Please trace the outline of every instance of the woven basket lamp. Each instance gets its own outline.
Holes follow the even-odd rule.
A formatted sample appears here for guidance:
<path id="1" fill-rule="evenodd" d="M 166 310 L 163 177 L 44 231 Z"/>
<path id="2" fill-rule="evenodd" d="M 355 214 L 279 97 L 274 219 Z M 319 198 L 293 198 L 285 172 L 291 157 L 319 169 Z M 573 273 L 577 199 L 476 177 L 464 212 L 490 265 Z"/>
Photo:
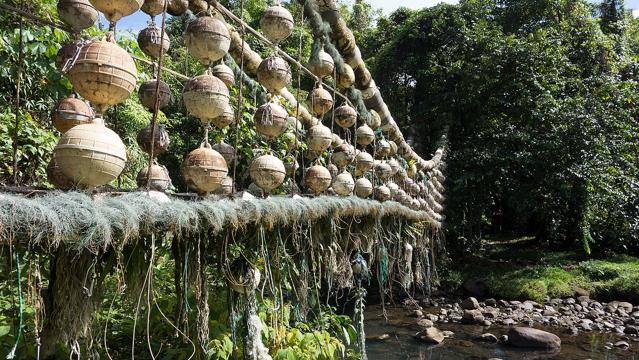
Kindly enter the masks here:
<path id="1" fill-rule="evenodd" d="M 366 146 L 372 143 L 375 139 L 375 133 L 368 125 L 364 124 L 357 128 L 356 133 L 356 139 L 358 144 L 362 146 Z"/>
<path id="2" fill-rule="evenodd" d="M 155 107 L 156 101 L 156 92 L 158 81 L 155 79 L 143 82 L 140 86 L 138 90 L 138 96 L 140 103 L 148 109 L 148 110 L 153 111 Z M 158 103 L 158 108 L 161 109 L 169 105 L 172 101 L 172 96 L 170 88 L 164 81 L 160 80 L 159 82 Z"/>
<path id="3" fill-rule="evenodd" d="M 345 63 L 338 68 L 337 75 L 337 84 L 339 88 L 346 89 L 350 88 L 354 84 L 355 80 L 355 75 L 352 67 Z"/>
<path id="4" fill-rule="evenodd" d="M 170 145 L 170 138 L 165 126 L 161 124 L 156 124 L 154 131 L 150 123 L 138 132 L 137 138 L 137 142 L 141 149 L 149 155 L 151 152 L 151 147 L 153 142 L 153 151 L 154 157 L 167 151 Z"/>
<path id="5" fill-rule="evenodd" d="M 104 120 L 96 117 L 91 124 L 78 125 L 70 129 L 61 136 L 54 151 L 55 160 L 63 173 L 75 183 L 87 188 L 105 185 L 119 176 L 125 166 L 127 159 L 125 146 L 117 134 L 104 126 Z"/>
<path id="6" fill-rule="evenodd" d="M 75 62 L 66 75 L 78 94 L 91 102 L 98 114 L 102 114 L 109 106 L 117 104 L 127 99 L 135 88 L 137 79 L 137 70 L 132 57 L 115 43 L 107 41 L 94 41 L 82 47 Z"/>
<path id="7" fill-rule="evenodd" d="M 377 158 L 381 159 L 389 155 L 390 155 L 391 149 L 389 142 L 383 139 L 381 139 L 375 143 L 375 154 Z"/>
<path id="8" fill-rule="evenodd" d="M 141 10 L 145 13 L 152 17 L 153 17 L 160 14 L 164 11 L 165 6 L 169 5 L 165 2 L 169 0 L 144 0 L 144 2 L 141 7 Z"/>
<path id="9" fill-rule="evenodd" d="M 139 188 L 146 188 L 148 182 L 150 190 L 160 191 L 162 192 L 168 190 L 171 185 L 171 180 L 169 176 L 168 170 L 163 166 L 156 163 L 152 163 L 150 173 L 149 171 L 149 167 L 145 165 L 142 168 L 138 173 L 136 178 L 136 182 Z"/>
<path id="10" fill-rule="evenodd" d="M 316 152 L 320 153 L 326 150 L 331 146 L 333 138 L 331 130 L 327 127 L 321 124 L 319 124 L 312 127 L 308 130 L 307 137 L 307 142 L 308 148 Z"/>
<path id="11" fill-rule="evenodd" d="M 339 171 L 338 167 L 334 164 L 330 163 L 326 165 L 326 168 L 329 172 L 331 176 L 331 178 L 335 178 L 338 175 Z"/>
<path id="12" fill-rule="evenodd" d="M 323 46 L 319 51 L 315 57 L 311 58 L 308 64 L 308 68 L 312 73 L 320 78 L 322 78 L 333 75 L 334 69 L 334 60 L 329 54 L 325 52 Z"/>
<path id="13" fill-rule="evenodd" d="M 273 155 L 268 154 L 257 157 L 253 160 L 250 166 L 249 171 L 250 176 L 254 184 L 255 184 L 267 194 L 279 186 L 283 183 L 286 175 L 286 169 L 282 161 Z"/>
<path id="14" fill-rule="evenodd" d="M 349 172 L 345 171 L 335 177 L 332 182 L 332 187 L 336 194 L 340 196 L 347 196 L 352 195 L 353 191 L 355 187 L 355 182 L 352 176 Z"/>
<path id="15" fill-rule="evenodd" d="M 282 58 L 274 55 L 270 55 L 259 64 L 257 71 L 258 80 L 270 93 L 276 93 L 292 83 L 292 77 L 291 70 L 289 64 Z"/>
<path id="16" fill-rule="evenodd" d="M 225 160 L 227 164 L 228 165 L 232 165 L 235 160 L 236 152 L 235 148 L 231 145 L 226 143 L 223 141 L 212 146 L 213 150 L 214 150 L 221 154 Z"/>
<path id="17" fill-rule="evenodd" d="M 74 31 L 79 32 L 94 25 L 98 18 L 98 12 L 88 0 L 59 0 L 57 7 L 59 17 L 63 22 L 72 27 Z"/>
<path id="18" fill-rule="evenodd" d="M 294 26 L 294 19 L 290 12 L 285 8 L 279 5 L 275 5 L 267 8 L 262 15 L 260 22 L 260 27 L 266 38 L 275 43 L 277 43 L 289 37 L 292 33 Z"/>
<path id="19" fill-rule="evenodd" d="M 371 109 L 369 110 L 370 116 L 367 121 L 367 125 L 373 130 L 378 129 L 381 125 L 381 118 L 378 113 L 375 110 Z"/>
<path id="20" fill-rule="evenodd" d="M 167 5 L 167 13 L 173 16 L 180 16 L 184 14 L 188 9 L 189 4 L 188 0 L 169 0 L 169 1 Z"/>
<path id="21" fill-rule="evenodd" d="M 217 129 L 221 130 L 225 128 L 230 125 L 235 123 L 235 114 L 233 109 L 229 103 L 226 103 L 222 112 L 222 114 L 212 119 L 200 119 L 203 126 L 207 126 L 208 123 L 213 124 Z"/>
<path id="22" fill-rule="evenodd" d="M 90 0 L 91 4 L 100 12 L 104 13 L 105 17 L 112 23 L 116 22 L 122 18 L 122 17 L 130 15 L 139 10 L 143 4 L 144 0 Z"/>
<path id="23" fill-rule="evenodd" d="M 200 194 L 206 194 L 217 190 L 222 184 L 222 182 L 228 173 L 228 167 L 224 158 L 207 143 L 203 143 L 200 147 L 194 150 L 187 155 L 183 161 L 181 170 L 188 187 L 194 190 Z"/>
<path id="24" fill-rule="evenodd" d="M 166 54 L 170 47 L 170 40 L 167 33 L 162 34 L 162 30 L 152 23 L 150 25 L 139 32 L 137 39 L 138 44 L 141 50 L 148 56 L 154 59 L 158 59 L 160 57 L 160 53 Z"/>
<path id="25" fill-rule="evenodd" d="M 224 110 L 228 109 L 230 95 L 227 87 L 221 80 L 214 76 L 209 74 L 202 74 L 191 79 L 186 83 L 182 94 L 184 103 L 188 111 L 193 115 L 197 117 L 202 121 L 208 121 L 223 114 Z"/>
<path id="26" fill-rule="evenodd" d="M 364 151 L 359 151 L 355 157 L 355 166 L 358 171 L 362 173 L 364 173 L 372 169 L 374 162 L 374 160 L 372 156 L 368 153 Z"/>
<path id="27" fill-rule="evenodd" d="M 74 126 L 78 125 L 91 123 L 93 118 L 93 111 L 85 101 L 74 96 L 66 98 L 59 101 L 52 113 L 52 121 L 54 126 L 59 132 L 64 133 Z"/>
<path id="28" fill-rule="evenodd" d="M 391 199 L 391 197 L 389 188 L 384 185 L 380 185 L 374 188 L 374 196 L 376 200 L 381 201 L 386 201 Z"/>
<path id="29" fill-rule="evenodd" d="M 288 115 L 286 110 L 279 102 L 273 99 L 267 103 L 260 106 L 256 111 L 253 117 L 257 132 L 263 135 L 269 139 L 272 139 L 281 135 L 288 128 Z"/>
<path id="30" fill-rule="evenodd" d="M 357 196 L 361 198 L 367 198 L 371 195 L 373 191 L 373 187 L 371 182 L 367 179 L 363 177 L 362 178 L 358 178 L 355 182 L 355 186 L 354 191 Z"/>
<path id="31" fill-rule="evenodd" d="M 330 171 L 326 167 L 319 165 L 313 165 L 307 169 L 304 179 L 305 186 L 310 190 L 316 195 L 318 195 L 327 190 L 331 184 L 332 178 Z"/>
<path id="32" fill-rule="evenodd" d="M 355 157 L 354 149 L 352 145 L 344 143 L 335 148 L 331 157 L 331 161 L 339 168 L 341 169 L 345 167 L 351 163 Z"/>
<path id="33" fill-rule="evenodd" d="M 333 100 L 331 95 L 328 91 L 323 88 L 321 84 L 318 84 L 310 93 L 308 98 L 312 110 L 315 115 L 321 117 L 332 108 L 333 104 Z"/>
<path id="34" fill-rule="evenodd" d="M 191 55 L 205 64 L 209 64 L 217 61 L 223 58 L 228 51 L 230 46 L 230 34 L 226 25 L 223 21 L 213 16 L 204 16 L 191 21 L 188 25 L 185 34 L 185 43 Z"/>
<path id="35" fill-rule="evenodd" d="M 392 171 L 390 165 L 388 165 L 388 163 L 382 161 L 375 166 L 375 173 L 384 183 L 392 177 Z"/>
<path id="36" fill-rule="evenodd" d="M 336 108 L 334 113 L 335 117 L 335 122 L 341 127 L 345 129 L 350 128 L 355 125 L 357 118 L 357 112 L 350 105 L 345 104 Z"/>
<path id="37" fill-rule="evenodd" d="M 230 89 L 234 85 L 235 81 L 235 77 L 233 71 L 230 67 L 223 63 L 222 63 L 213 67 L 211 71 L 213 75 L 217 77 L 224 82 L 225 85 Z"/>

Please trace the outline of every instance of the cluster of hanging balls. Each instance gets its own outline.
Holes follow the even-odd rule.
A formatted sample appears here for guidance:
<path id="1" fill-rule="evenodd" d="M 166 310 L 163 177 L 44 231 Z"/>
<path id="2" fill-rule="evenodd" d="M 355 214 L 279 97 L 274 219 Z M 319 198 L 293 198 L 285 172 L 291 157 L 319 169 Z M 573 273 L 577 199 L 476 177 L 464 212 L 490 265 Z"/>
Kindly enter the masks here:
<path id="1" fill-rule="evenodd" d="M 116 44 L 112 33 L 104 40 L 77 40 L 60 49 L 55 63 L 74 86 L 74 95 L 59 101 L 52 115 L 52 122 L 61 135 L 48 170 L 49 180 L 59 188 L 83 187 L 90 188 L 105 185 L 119 176 L 126 164 L 126 148 L 117 134 L 105 126 L 102 114 L 110 107 L 127 99 L 136 87 L 137 71 L 132 57 Z M 100 10 L 112 24 L 140 9 L 153 18 L 166 10 L 170 15 L 178 16 L 190 9 L 195 13 L 205 14 L 188 23 L 183 39 L 191 55 L 207 67 L 205 72 L 186 81 L 181 97 L 188 112 L 199 119 L 207 135 L 201 145 L 184 157 L 181 172 L 189 188 L 201 194 L 215 193 L 225 195 L 233 193 L 233 179 L 227 174 L 236 157 L 235 147 L 223 142 L 212 145 L 208 143 L 208 130 L 213 127 L 221 130 L 235 122 L 235 114 L 230 102 L 230 89 L 235 82 L 234 73 L 222 60 L 230 48 L 231 38 L 227 25 L 220 16 L 206 11 L 206 3 L 194 0 L 60 0 L 58 6 L 59 18 L 77 32 L 94 25 Z M 381 201 L 395 200 L 416 209 L 424 209 L 429 205 L 422 199 L 429 193 L 423 183 L 414 181 L 417 171 L 413 164 L 406 171 L 394 157 L 398 152 L 398 146 L 391 140 L 377 139 L 374 130 L 382 125 L 378 114 L 371 110 L 371 116 L 355 129 L 356 146 L 347 143 L 316 119 L 306 127 L 306 143 L 311 164 L 305 171 L 303 184 L 311 193 L 318 195 L 329 191 L 341 196 L 355 195 L 364 198 L 372 196 Z M 262 61 L 257 69 L 258 80 L 271 95 L 268 102 L 259 106 L 253 117 L 256 131 L 269 140 L 284 137 L 291 148 L 298 146 L 297 135 L 302 126 L 295 117 L 290 116 L 276 95 L 292 83 L 291 69 L 287 61 L 273 53 Z M 139 132 L 137 139 L 140 148 L 152 156 L 151 165 L 142 169 L 137 178 L 138 186 L 160 191 L 166 191 L 171 185 L 168 171 L 154 158 L 169 148 L 169 135 L 164 126 L 150 124 Z M 300 165 L 293 159 L 280 160 L 270 151 L 253 159 L 249 169 L 252 185 L 267 194 L 284 183 L 286 176 L 294 176 Z M 358 114 L 348 103 L 334 108 L 333 96 L 318 82 L 308 96 L 308 108 L 320 119 L 333 108 L 333 122 L 347 131 L 358 124 Z M 291 13 L 279 4 L 267 8 L 260 21 L 261 30 L 267 39 L 277 44 L 291 35 L 294 25 Z M 332 57 L 322 49 L 306 65 L 320 80 L 333 75 L 339 88 L 350 88 L 355 80 L 353 69 L 346 63 L 336 67 Z M 151 112 L 168 106 L 172 100 L 169 85 L 156 78 L 142 83 L 138 90 L 139 102 Z M 137 39 L 140 49 L 149 57 L 157 60 L 169 50 L 170 39 L 152 20 L 149 26 L 141 30 Z M 332 149 L 327 166 L 320 165 L 319 158 L 327 149 Z M 371 171 L 382 181 L 376 188 L 365 175 Z M 374 156 L 365 150 L 368 146 L 374 148 Z"/>

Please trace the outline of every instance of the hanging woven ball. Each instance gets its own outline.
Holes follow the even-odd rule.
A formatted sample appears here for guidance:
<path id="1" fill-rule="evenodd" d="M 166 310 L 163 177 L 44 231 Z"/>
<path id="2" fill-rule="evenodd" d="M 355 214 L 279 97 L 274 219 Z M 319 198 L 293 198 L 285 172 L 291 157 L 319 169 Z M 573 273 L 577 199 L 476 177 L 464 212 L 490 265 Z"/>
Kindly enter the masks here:
<path id="1" fill-rule="evenodd" d="M 335 178 L 339 172 L 339 170 L 337 166 L 335 164 L 329 163 L 326 167 L 330 174 L 331 174 L 331 178 Z"/>
<path id="2" fill-rule="evenodd" d="M 286 175 L 286 169 L 282 161 L 273 155 L 267 154 L 258 157 L 253 160 L 248 171 L 253 182 L 265 192 L 269 193 L 283 183 Z"/>
<path id="3" fill-rule="evenodd" d="M 91 123 L 93 118 L 93 111 L 85 101 L 73 96 L 71 97 L 65 98 L 59 101 L 52 113 L 52 121 L 54 126 L 59 132 L 64 133 L 76 125 Z"/>
<path id="4" fill-rule="evenodd" d="M 290 12 L 285 8 L 279 5 L 275 5 L 267 8 L 262 15 L 260 22 L 260 27 L 264 35 L 272 42 L 277 43 L 289 37 L 293 31 L 294 25 L 294 21 Z"/>
<path id="5" fill-rule="evenodd" d="M 232 194 L 234 189 L 233 178 L 229 176 L 226 176 L 223 180 L 220 187 L 215 191 L 215 194 L 224 196 L 228 196 Z"/>
<path id="6" fill-rule="evenodd" d="M 355 75 L 352 67 L 345 63 L 338 68 L 337 75 L 337 84 L 339 88 L 346 89 L 350 88 L 354 84 L 355 80 Z"/>
<path id="7" fill-rule="evenodd" d="M 256 111 L 253 117 L 257 132 L 265 136 L 269 139 L 272 139 L 281 135 L 288 128 L 288 115 L 286 110 L 277 100 L 272 100 L 267 103 L 260 106 Z"/>
<path id="8" fill-rule="evenodd" d="M 190 54 L 195 58 L 206 64 L 220 60 L 228 52 L 230 45 L 230 34 L 226 25 L 222 20 L 212 16 L 203 16 L 191 21 L 188 25 L 185 34 L 185 43 Z"/>
<path id="9" fill-rule="evenodd" d="M 332 136 L 331 148 L 335 148 L 344 143 L 344 140 L 340 138 L 338 134 L 333 133 Z"/>
<path id="10" fill-rule="evenodd" d="M 188 9 L 194 14 L 202 14 L 206 13 L 209 7 L 208 1 L 204 0 L 188 0 Z"/>
<path id="11" fill-rule="evenodd" d="M 375 143 L 375 153 L 376 157 L 380 158 L 380 159 L 390 155 L 391 148 L 389 142 L 383 139 L 381 139 Z"/>
<path id="12" fill-rule="evenodd" d="M 105 185 L 119 176 L 127 161 L 125 145 L 117 134 L 104 126 L 104 120 L 100 118 L 95 118 L 92 123 L 78 125 L 70 129 L 61 136 L 54 151 L 55 161 L 65 175 L 76 183 L 89 188 Z"/>
<path id="13" fill-rule="evenodd" d="M 230 67 L 223 63 L 222 63 L 213 67 L 211 71 L 213 75 L 217 77 L 224 82 L 225 85 L 230 89 L 234 85 L 235 81 L 235 77 L 233 71 Z"/>
<path id="14" fill-rule="evenodd" d="M 403 189 L 400 188 L 396 190 L 394 196 L 392 196 L 393 200 L 400 203 L 405 203 L 408 195 L 406 193 Z"/>
<path id="15" fill-rule="evenodd" d="M 77 32 L 79 32 L 94 25 L 98 18 L 99 13 L 88 0 L 58 0 L 57 9 L 60 20 L 61 20 L 72 28 Z"/>
<path id="16" fill-rule="evenodd" d="M 323 78 L 332 75 L 334 70 L 334 60 L 329 54 L 324 51 L 323 46 L 317 54 L 317 55 L 311 58 L 308 64 L 308 68 L 312 73 L 320 78 Z"/>
<path id="17" fill-rule="evenodd" d="M 319 165 L 315 165 L 308 168 L 305 175 L 304 180 L 306 187 L 310 190 L 316 195 L 318 195 L 327 190 L 330 185 L 331 185 L 332 179 L 331 173 L 329 171 L 326 167 Z"/>
<path id="18" fill-rule="evenodd" d="M 151 165 L 150 173 L 149 171 L 149 167 L 145 164 L 139 172 L 136 178 L 136 182 L 139 188 L 146 188 L 148 182 L 149 190 L 153 190 L 162 192 L 168 190 L 171 186 L 171 180 L 169 176 L 168 170 L 163 166 L 155 163 Z"/>
<path id="19" fill-rule="evenodd" d="M 375 139 L 375 133 L 368 125 L 364 124 L 357 128 L 356 132 L 356 136 L 357 144 L 364 146 L 366 146 L 372 143 Z"/>
<path id="20" fill-rule="evenodd" d="M 414 181 L 410 178 L 407 176 L 403 178 L 403 179 L 399 184 L 401 188 L 407 191 L 414 183 Z"/>
<path id="21" fill-rule="evenodd" d="M 152 17 L 153 17 L 160 14 L 164 12 L 165 4 L 168 8 L 167 0 L 144 0 L 144 1 L 141 7 L 141 10 L 145 13 Z"/>
<path id="22" fill-rule="evenodd" d="M 386 184 L 390 192 L 391 196 L 391 197 L 395 197 L 396 193 L 400 188 L 399 187 L 396 183 L 392 181 L 388 181 Z"/>
<path id="23" fill-rule="evenodd" d="M 355 182 L 355 186 L 354 191 L 357 196 L 361 198 L 367 198 L 371 195 L 373 191 L 373 187 L 371 182 L 367 179 L 363 177 L 362 178 L 358 178 Z"/>
<path id="24" fill-rule="evenodd" d="M 409 190 L 408 190 L 410 194 L 415 196 L 419 194 L 420 192 L 420 188 L 418 184 L 416 183 L 414 183 L 410 185 Z"/>
<path id="25" fill-rule="evenodd" d="M 384 185 L 380 185 L 374 188 L 374 196 L 376 200 L 381 201 L 386 201 L 391 199 L 390 190 Z"/>
<path id="26" fill-rule="evenodd" d="M 368 153 L 364 151 L 361 151 L 356 154 L 355 159 L 355 165 L 356 169 L 360 171 L 362 174 L 372 169 L 374 162 L 374 160 L 372 156 Z"/>
<path id="27" fill-rule="evenodd" d="M 180 16 L 184 14 L 188 9 L 189 4 L 188 0 L 169 0 L 168 4 L 167 5 L 167 13 L 173 16 Z"/>
<path id="28" fill-rule="evenodd" d="M 131 56 L 116 44 L 108 41 L 94 41 L 82 47 L 74 64 L 67 74 L 69 80 L 78 94 L 88 100 L 95 106 L 98 113 L 103 113 L 108 106 L 117 104 L 127 99 L 135 88 L 137 79 L 137 69 Z"/>
<path id="29" fill-rule="evenodd" d="M 371 109 L 369 110 L 370 116 L 367 120 L 367 124 L 370 128 L 374 130 L 379 128 L 381 125 L 381 119 L 378 113 L 374 110 Z"/>
<path id="30" fill-rule="evenodd" d="M 182 96 L 188 112 L 204 121 L 215 118 L 223 114 L 224 110 L 228 109 L 230 96 L 229 91 L 225 84 L 218 78 L 209 74 L 203 74 L 190 79 L 185 85 Z"/>
<path id="31" fill-rule="evenodd" d="M 90 0 L 91 3 L 98 11 L 102 12 L 109 21 L 110 22 L 116 22 L 123 17 L 130 15 L 139 10 L 144 0 Z"/>
<path id="32" fill-rule="evenodd" d="M 391 159 L 387 161 L 387 162 L 391 168 L 392 176 L 395 176 L 399 171 L 401 167 L 399 163 L 396 159 Z"/>
<path id="33" fill-rule="evenodd" d="M 378 163 L 375 167 L 375 174 L 384 182 L 391 178 L 392 174 L 391 166 L 387 164 L 388 163 L 382 161 Z"/>
<path id="34" fill-rule="evenodd" d="M 291 157 L 287 157 L 283 162 L 285 167 L 286 173 L 286 174 L 293 177 L 299 168 L 299 164 L 298 162 L 295 158 Z"/>
<path id="35" fill-rule="evenodd" d="M 228 144 L 223 141 L 212 146 L 212 149 L 216 151 L 222 155 L 226 162 L 229 167 L 235 160 L 235 156 L 236 152 L 234 147 L 232 145 Z"/>
<path id="36" fill-rule="evenodd" d="M 331 145 L 333 139 L 331 129 L 321 124 L 319 124 L 312 127 L 308 130 L 307 137 L 307 142 L 308 148 L 314 151 L 318 152 L 322 152 L 328 149 Z"/>
<path id="37" fill-rule="evenodd" d="M 335 122 L 341 127 L 345 129 L 350 128 L 355 125 L 357 118 L 357 112 L 350 105 L 345 104 L 336 108 L 334 113 L 335 117 Z"/>
<path id="38" fill-rule="evenodd" d="M 172 101 L 172 95 L 169 86 L 164 81 L 160 80 L 158 89 L 158 81 L 155 79 L 143 82 L 138 89 L 138 96 L 141 104 L 151 111 L 154 110 L 156 102 L 156 90 L 159 90 L 157 99 L 159 99 L 158 104 L 158 109 L 161 109 L 169 105 Z"/>
<path id="39" fill-rule="evenodd" d="M 235 123 L 235 114 L 233 109 L 229 103 L 226 103 L 222 112 L 220 115 L 212 119 L 200 119 L 203 126 L 207 126 L 207 122 L 213 125 L 218 129 L 221 130 L 225 128 L 230 125 Z"/>
<path id="40" fill-rule="evenodd" d="M 342 196 L 347 196 L 352 195 L 353 191 L 355 187 L 355 182 L 352 176 L 349 172 L 344 171 L 335 177 L 332 182 L 332 187 L 336 194 Z"/>
<path id="41" fill-rule="evenodd" d="M 161 53 L 166 54 L 170 46 L 170 40 L 167 33 L 162 34 L 162 30 L 152 23 L 150 25 L 140 31 L 137 38 L 137 41 L 140 48 L 146 55 L 154 59 L 159 59 Z"/>
<path id="42" fill-rule="evenodd" d="M 283 58 L 273 55 L 271 55 L 263 60 L 258 67 L 257 72 L 258 81 L 271 93 L 276 93 L 292 83 L 292 77 L 291 70 L 289 65 Z"/>
<path id="43" fill-rule="evenodd" d="M 355 156 L 354 149 L 350 144 L 345 143 L 335 148 L 331 157 L 331 161 L 339 168 L 343 168 L 350 164 L 354 160 Z"/>
<path id="44" fill-rule="evenodd" d="M 205 194 L 216 190 L 221 186 L 222 182 L 228 173 L 228 167 L 223 157 L 216 151 L 212 149 L 208 143 L 203 143 L 200 147 L 192 151 L 184 158 L 181 169 L 182 174 L 188 187 L 201 194 Z"/>
<path id="45" fill-rule="evenodd" d="M 314 89 L 313 89 L 309 95 L 309 102 L 312 110 L 314 114 L 320 117 L 322 116 L 332 108 L 333 104 L 333 100 L 331 94 L 320 85 L 319 85 Z"/>
<path id="46" fill-rule="evenodd" d="M 388 140 L 388 142 L 390 146 L 390 150 L 388 156 L 395 156 L 397 153 L 398 148 L 396 143 L 394 141 L 390 140 Z"/>
<path id="47" fill-rule="evenodd" d="M 153 142 L 153 149 L 154 157 L 167 151 L 170 145 L 170 141 L 169 134 L 164 125 L 160 124 L 156 124 L 154 130 L 150 123 L 138 132 L 137 138 L 137 142 L 141 149 L 149 155 L 151 152 L 151 147 Z"/>
<path id="48" fill-rule="evenodd" d="M 47 179 L 55 188 L 63 190 L 67 190 L 73 188 L 75 184 L 72 179 L 65 175 L 60 168 L 55 160 L 55 157 L 52 157 L 46 169 Z"/>

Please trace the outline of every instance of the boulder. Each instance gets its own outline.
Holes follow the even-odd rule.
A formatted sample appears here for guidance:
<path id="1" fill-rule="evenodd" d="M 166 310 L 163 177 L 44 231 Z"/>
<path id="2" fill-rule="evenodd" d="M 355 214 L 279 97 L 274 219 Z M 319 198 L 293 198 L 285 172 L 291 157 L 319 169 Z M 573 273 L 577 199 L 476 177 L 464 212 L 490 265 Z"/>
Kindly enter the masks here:
<path id="1" fill-rule="evenodd" d="M 465 310 L 475 310 L 480 308 L 479 302 L 478 302 L 476 298 L 472 297 L 469 297 L 464 300 L 463 300 L 461 304 L 461 308 Z"/>
<path id="2" fill-rule="evenodd" d="M 430 327 L 416 334 L 414 337 L 422 341 L 433 344 L 440 344 L 445 338 L 444 334 L 438 329 L 434 327 Z"/>
<path id="3" fill-rule="evenodd" d="M 432 320 L 427 319 L 423 318 L 417 321 L 417 325 L 418 327 L 423 329 L 432 327 L 434 325 Z"/>
<path id="4" fill-rule="evenodd" d="M 480 310 L 464 310 L 464 313 L 462 317 L 462 323 L 469 324 L 478 324 L 482 323 L 485 319 L 483 315 Z"/>
<path id="5" fill-rule="evenodd" d="M 550 349 L 559 349 L 561 346 L 561 339 L 556 335 L 542 330 L 524 327 L 514 327 L 510 329 L 508 336 L 510 344 L 517 347 L 539 348 Z"/>

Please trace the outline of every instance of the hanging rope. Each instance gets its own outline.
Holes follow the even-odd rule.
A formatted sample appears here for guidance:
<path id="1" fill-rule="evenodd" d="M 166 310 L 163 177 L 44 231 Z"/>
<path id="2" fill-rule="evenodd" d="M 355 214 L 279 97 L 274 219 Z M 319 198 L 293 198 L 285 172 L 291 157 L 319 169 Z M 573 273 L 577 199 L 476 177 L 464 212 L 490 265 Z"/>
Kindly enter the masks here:
<path id="1" fill-rule="evenodd" d="M 234 158 L 237 158 L 239 139 L 240 129 L 243 112 L 243 81 L 242 76 L 238 76 L 238 82 L 237 111 L 234 132 L 234 145 L 233 143 Z M 236 183 L 236 177 L 238 158 L 233 163 L 233 168 L 232 187 L 231 196 L 235 195 Z M 245 46 L 245 32 L 244 23 L 240 22 L 241 51 L 241 54 L 244 54 Z M 244 56 L 241 56 L 240 63 L 240 74 L 244 75 Z M 244 7 L 244 0 L 240 0 L 240 19 L 243 19 Z"/>
<path id="2" fill-rule="evenodd" d="M 15 103 L 15 117 L 13 139 L 13 181 L 14 185 L 18 185 L 18 157 L 17 155 L 18 149 L 20 118 L 20 99 L 22 72 L 24 59 L 23 52 L 23 17 L 21 16 L 19 20 L 19 48 L 17 69 Z"/>
<path id="3" fill-rule="evenodd" d="M 6 357 L 6 359 L 15 359 L 17 349 L 19 345 L 23 326 L 23 301 L 21 283 L 21 274 L 19 258 L 19 252 L 16 250 L 15 255 L 16 269 L 18 297 L 19 301 L 19 321 L 18 326 L 16 330 L 16 340 L 10 352 Z"/>

